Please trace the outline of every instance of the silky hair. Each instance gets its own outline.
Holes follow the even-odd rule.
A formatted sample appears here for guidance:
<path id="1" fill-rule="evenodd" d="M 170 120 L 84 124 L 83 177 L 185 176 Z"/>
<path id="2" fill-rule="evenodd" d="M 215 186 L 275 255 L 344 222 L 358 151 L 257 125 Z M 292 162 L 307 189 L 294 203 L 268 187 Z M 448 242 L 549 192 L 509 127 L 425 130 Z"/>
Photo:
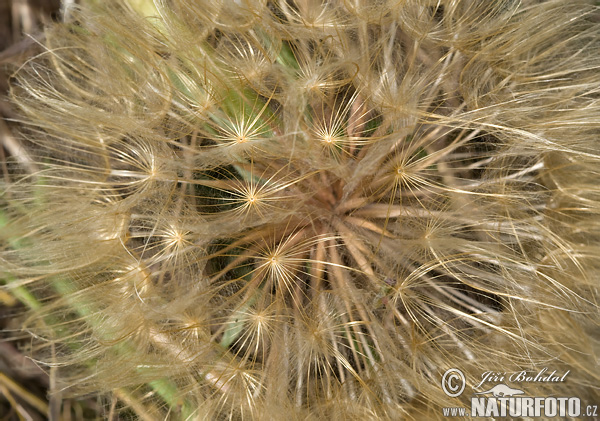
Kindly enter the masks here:
<path id="1" fill-rule="evenodd" d="M 442 419 L 442 407 L 466 406 L 484 371 L 569 371 L 565 382 L 522 385 L 529 396 L 577 396 L 590 401 L 598 396 L 600 236 L 599 144 L 600 112 L 600 42 L 599 9 L 584 1 L 245 0 L 96 1 L 70 10 L 68 22 L 47 27 L 42 51 L 14 72 L 11 94 L 20 111 L 21 136 L 29 146 L 27 159 L 12 163 L 0 199 L 8 224 L 1 234 L 0 265 L 5 287 L 32 310 L 23 329 L 34 338 L 33 358 L 54 371 L 63 396 L 97 395 L 144 419 Z M 444 371 L 458 367 L 466 376 L 467 392 L 454 399 L 443 393 L 440 383 Z"/>

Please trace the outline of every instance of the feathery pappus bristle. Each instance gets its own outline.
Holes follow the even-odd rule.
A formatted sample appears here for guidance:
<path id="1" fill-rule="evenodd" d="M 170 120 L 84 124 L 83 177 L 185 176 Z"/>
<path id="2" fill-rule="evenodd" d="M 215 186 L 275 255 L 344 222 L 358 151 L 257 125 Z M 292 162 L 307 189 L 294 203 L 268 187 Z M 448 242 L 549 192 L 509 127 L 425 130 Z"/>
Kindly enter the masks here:
<path id="1" fill-rule="evenodd" d="M 12 94 L 21 111 L 22 136 L 32 143 L 36 172 L 15 165 L 0 200 L 11 227 L 2 234 L 1 266 L 8 290 L 25 289 L 37 300 L 26 328 L 37 338 L 35 358 L 58 368 L 61 393 L 139 396 L 137 416 L 149 419 L 442 419 L 442 408 L 468 404 L 470 395 L 452 399 L 443 392 L 439 381 L 446 370 L 460 367 L 470 388 L 481 382 L 481 372 L 552 369 L 571 373 L 564 384 L 527 384 L 529 395 L 598 397 L 600 237 L 600 146 L 600 29 L 598 9 L 585 1 L 410 1 L 316 0 L 232 1 L 154 0 L 93 2 L 70 10 L 70 22 L 48 28 L 43 51 L 15 72 Z"/>

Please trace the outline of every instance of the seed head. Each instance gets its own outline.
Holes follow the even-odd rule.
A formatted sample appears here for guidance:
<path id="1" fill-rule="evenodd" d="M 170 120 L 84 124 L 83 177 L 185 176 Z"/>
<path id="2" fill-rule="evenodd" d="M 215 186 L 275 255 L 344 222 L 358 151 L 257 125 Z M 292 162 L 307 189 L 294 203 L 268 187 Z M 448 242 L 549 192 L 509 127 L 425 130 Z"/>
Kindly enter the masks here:
<path id="1" fill-rule="evenodd" d="M 149 413 L 186 419 L 329 419 L 393 419 L 441 416 L 441 407 L 458 405 L 439 388 L 440 377 L 448 368 L 459 367 L 474 387 L 485 370 L 534 370 L 544 365 L 571 373 L 568 385 L 558 385 L 551 393 L 588 396 L 599 375 L 588 369 L 599 354 L 592 333 L 598 322 L 599 197 L 597 193 L 600 67 L 598 10 L 579 1 L 424 2 L 420 1 L 158 1 L 126 5 L 111 1 L 73 11 L 73 22 L 49 28 L 44 51 L 18 71 L 12 91 L 23 113 L 24 135 L 34 143 L 39 170 L 7 185 L 3 198 L 21 244 L 15 247 L 7 236 L 1 259 L 16 288 L 27 287 L 43 304 L 26 326 L 43 340 L 39 352 L 58 347 L 49 362 L 60 365 L 61 387 L 73 394 L 129 391 Z M 546 385 L 528 385 L 531 396 L 547 396 Z"/>

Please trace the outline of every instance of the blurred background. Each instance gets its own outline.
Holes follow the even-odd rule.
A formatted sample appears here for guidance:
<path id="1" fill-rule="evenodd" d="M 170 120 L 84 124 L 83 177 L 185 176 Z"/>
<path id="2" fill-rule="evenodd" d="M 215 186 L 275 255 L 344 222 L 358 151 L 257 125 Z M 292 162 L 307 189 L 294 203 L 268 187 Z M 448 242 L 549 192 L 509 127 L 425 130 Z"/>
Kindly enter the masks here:
<path id="1" fill-rule="evenodd" d="M 38 367 L 35 362 L 27 357 L 29 344 L 24 334 L 22 341 L 8 340 L 9 336 L 13 338 L 21 328 L 25 309 L 16 298 L 0 288 L 0 421 L 25 420 L 45 420 L 49 417 L 55 420 L 65 420 L 104 419 L 94 399 L 73 401 L 62 398 L 59 392 L 48 394 L 52 387 L 52 376 Z M 43 28 L 44 24 L 62 20 L 65 8 L 74 3 L 73 1 L 57 0 L 0 0 L 0 161 L 2 177 L 9 182 L 6 159 L 23 161 L 28 159 L 30 145 L 18 136 L 18 125 L 16 112 L 9 99 L 9 80 L 12 74 L 22 63 L 42 51 L 38 43 L 44 39 Z M 7 224 L 0 207 L 0 231 Z M 0 275 L 2 270 L 0 261 Z"/>

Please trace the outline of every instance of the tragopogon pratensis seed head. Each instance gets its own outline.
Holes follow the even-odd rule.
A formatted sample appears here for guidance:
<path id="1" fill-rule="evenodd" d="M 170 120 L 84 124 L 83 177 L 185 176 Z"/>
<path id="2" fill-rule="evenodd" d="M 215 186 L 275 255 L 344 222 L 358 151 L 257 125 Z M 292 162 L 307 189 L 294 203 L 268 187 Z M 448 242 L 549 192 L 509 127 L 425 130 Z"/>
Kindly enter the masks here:
<path id="1" fill-rule="evenodd" d="M 530 396 L 595 394 L 590 385 L 598 383 L 597 356 L 600 209 L 598 196 L 600 101 L 598 10 L 579 1 L 315 1 L 227 1 L 157 0 L 132 7 L 111 1 L 72 11 L 72 22 L 48 29 L 44 51 L 18 71 L 12 93 L 23 114 L 24 136 L 34 144 L 38 170 L 7 186 L 2 199 L 15 228 L 7 236 L 1 260 L 13 288 L 25 288 L 42 303 L 27 327 L 47 343 L 47 362 L 60 365 L 58 378 L 71 393 L 112 392 L 148 416 L 196 419 L 392 419 L 442 416 L 440 406 L 457 406 L 439 387 L 442 372 L 460 366 L 470 387 L 479 383 L 482 371 L 534 370 L 547 366 L 570 373 L 568 385 L 528 385 Z"/>

